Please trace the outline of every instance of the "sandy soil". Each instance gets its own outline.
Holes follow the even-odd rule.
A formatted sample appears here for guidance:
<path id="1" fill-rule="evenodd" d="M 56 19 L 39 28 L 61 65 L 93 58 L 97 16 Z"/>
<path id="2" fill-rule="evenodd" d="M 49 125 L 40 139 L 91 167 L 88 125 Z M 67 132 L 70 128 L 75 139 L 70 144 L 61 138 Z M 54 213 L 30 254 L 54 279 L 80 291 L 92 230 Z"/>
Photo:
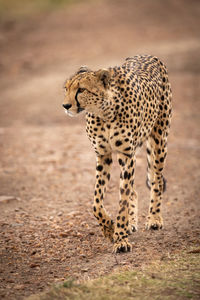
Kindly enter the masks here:
<path id="1" fill-rule="evenodd" d="M 200 100 L 200 59 L 199 21 L 200 9 L 199 1 L 142 1 L 119 0 L 80 3 L 55 11 L 32 16 L 27 19 L 7 19 L 0 22 L 0 44 L 1 50 L 0 73 L 1 78 L 0 87 L 1 96 L 0 105 L 0 228 L 0 299 L 21 299 L 26 296 L 43 290 L 53 283 L 61 281 L 70 276 L 79 280 L 93 278 L 124 266 L 128 268 L 141 268 L 153 260 L 162 260 L 178 251 L 199 243 L 200 225 L 199 221 L 200 151 L 200 124 L 199 120 Z M 95 69 L 121 63 L 124 58 L 139 53 L 146 53 L 158 55 L 168 66 L 173 92 L 174 113 L 172 127 L 169 141 L 167 165 L 165 170 L 168 186 L 163 203 L 164 229 L 158 232 L 144 231 L 144 225 L 149 203 L 149 193 L 145 186 L 146 158 L 144 149 L 137 155 L 136 185 L 139 196 L 139 231 L 130 237 L 133 247 L 133 252 L 128 254 L 113 255 L 111 244 L 103 238 L 92 213 L 92 203 L 95 168 L 95 157 L 85 133 L 84 117 L 68 119 L 62 109 L 62 85 L 65 79 L 81 65 L 86 65 Z M 105 203 L 106 208 L 115 216 L 118 206 L 119 171 L 115 160 L 111 180 Z"/>

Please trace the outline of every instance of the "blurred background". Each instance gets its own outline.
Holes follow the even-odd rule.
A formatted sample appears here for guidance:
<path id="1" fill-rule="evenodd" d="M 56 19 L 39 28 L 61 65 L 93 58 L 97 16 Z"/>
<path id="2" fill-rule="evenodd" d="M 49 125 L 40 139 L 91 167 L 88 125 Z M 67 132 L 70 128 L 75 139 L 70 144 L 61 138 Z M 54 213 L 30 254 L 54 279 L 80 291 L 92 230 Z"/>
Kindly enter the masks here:
<path id="1" fill-rule="evenodd" d="M 81 65 L 87 65 L 91 68 L 96 69 L 122 63 L 126 57 L 142 53 L 157 55 L 165 62 L 171 74 L 187 72 L 198 74 L 200 67 L 199 53 L 200 49 L 199 31 L 200 5 L 199 0 L 168 0 L 164 1 L 158 0 L 141 1 L 133 0 L 111 0 L 107 1 L 101 0 L 22 0 L 0 0 L 0 63 L 1 93 L 5 91 L 3 87 L 12 86 L 10 94 L 5 97 L 1 97 L 1 122 L 8 124 L 15 121 L 20 122 L 25 119 L 29 123 L 61 122 L 65 118 L 60 112 L 59 105 L 62 101 L 62 94 L 58 95 L 59 90 L 61 91 L 63 81 Z M 45 114 L 38 115 L 38 109 L 45 109 Z M 17 105 L 14 115 L 12 115 L 13 105 Z M 17 85 L 14 93 L 13 84 Z"/>
<path id="2" fill-rule="evenodd" d="M 179 249 L 185 249 L 196 242 L 199 231 L 200 141 L 200 34 L 200 0 L 194 0 L 30 0 L 0 0 L 0 276 L 0 298 L 16 299 L 44 289 L 46 285 L 69 276 L 80 279 L 92 278 L 113 270 L 116 264 L 110 244 L 103 239 L 92 214 L 92 203 L 95 167 L 95 155 L 85 134 L 84 115 L 74 118 L 67 117 L 62 108 L 64 81 L 83 64 L 95 70 L 121 64 L 125 58 L 139 54 L 150 54 L 158 56 L 167 66 L 173 93 L 173 119 L 169 140 L 167 165 L 165 170 L 168 186 L 168 190 L 164 197 L 163 210 L 166 230 L 155 234 L 143 231 L 149 200 L 149 191 L 145 188 L 146 172 L 146 157 L 144 149 L 137 157 L 136 186 L 139 196 L 139 231 L 134 236 L 134 252 L 128 255 L 119 256 L 118 261 L 130 267 L 135 266 L 139 268 L 152 259 L 158 259 Z M 118 207 L 119 172 L 115 161 L 105 205 L 114 216 Z"/>

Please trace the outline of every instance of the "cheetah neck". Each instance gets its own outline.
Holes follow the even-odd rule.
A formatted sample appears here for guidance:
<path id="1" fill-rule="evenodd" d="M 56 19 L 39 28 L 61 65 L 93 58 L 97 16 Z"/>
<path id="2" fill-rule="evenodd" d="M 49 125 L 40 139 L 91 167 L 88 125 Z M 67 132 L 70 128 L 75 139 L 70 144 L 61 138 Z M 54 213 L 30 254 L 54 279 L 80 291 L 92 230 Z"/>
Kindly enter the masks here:
<path id="1" fill-rule="evenodd" d="M 115 105 L 114 104 L 112 91 L 108 90 L 101 104 L 100 108 L 98 112 L 98 116 L 104 120 L 105 121 L 110 121 L 114 119 L 116 115 Z"/>

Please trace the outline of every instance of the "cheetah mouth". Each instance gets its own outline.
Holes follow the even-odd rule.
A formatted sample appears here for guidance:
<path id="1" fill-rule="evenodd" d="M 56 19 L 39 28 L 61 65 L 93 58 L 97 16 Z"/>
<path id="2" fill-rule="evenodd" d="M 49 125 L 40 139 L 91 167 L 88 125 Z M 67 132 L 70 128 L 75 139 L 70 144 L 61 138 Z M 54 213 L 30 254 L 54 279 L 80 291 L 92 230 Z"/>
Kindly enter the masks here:
<path id="1" fill-rule="evenodd" d="M 84 111 L 84 108 L 80 107 L 78 107 L 77 112 L 78 113 L 80 113 Z"/>
<path id="2" fill-rule="evenodd" d="M 72 117 L 76 116 L 76 113 L 74 113 L 68 110 L 65 110 L 65 112 L 68 116 Z"/>
<path id="3" fill-rule="evenodd" d="M 69 110 L 66 110 L 65 108 L 65 112 L 68 116 L 73 117 L 74 117 L 79 114 L 85 111 L 84 110 L 84 109 L 80 107 L 77 109 L 77 112 L 73 112 Z"/>

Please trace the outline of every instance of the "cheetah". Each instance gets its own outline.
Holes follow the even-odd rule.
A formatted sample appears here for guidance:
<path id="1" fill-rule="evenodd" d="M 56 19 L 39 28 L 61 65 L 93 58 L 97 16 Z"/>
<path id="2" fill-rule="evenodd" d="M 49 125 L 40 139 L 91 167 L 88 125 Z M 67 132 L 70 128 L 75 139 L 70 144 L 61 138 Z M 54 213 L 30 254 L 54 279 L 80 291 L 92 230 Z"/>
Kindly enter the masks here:
<path id="1" fill-rule="evenodd" d="M 160 229 L 164 226 L 161 211 L 162 199 L 166 184 L 163 173 L 167 152 L 167 140 L 171 123 L 172 107 L 171 99 L 172 95 L 166 67 L 157 57 L 148 55 L 138 55 L 131 58 L 127 58 L 121 66 L 93 71 L 85 67 L 81 67 L 78 72 L 65 82 L 65 98 L 63 106 L 67 115 L 74 116 L 83 111 L 86 111 L 86 132 L 96 154 L 96 178 L 93 211 L 105 237 L 114 243 L 113 249 L 114 253 L 131 251 L 132 247 L 128 240 L 128 235 L 137 230 L 137 216 L 138 198 L 134 187 L 136 158 L 136 149 L 146 141 L 147 147 L 147 185 L 150 190 L 150 202 L 146 225 L 146 229 Z M 115 223 L 106 211 L 103 204 L 106 188 L 110 179 L 110 171 L 112 163 L 112 155 L 116 151 L 120 169 L 119 208 Z"/>

